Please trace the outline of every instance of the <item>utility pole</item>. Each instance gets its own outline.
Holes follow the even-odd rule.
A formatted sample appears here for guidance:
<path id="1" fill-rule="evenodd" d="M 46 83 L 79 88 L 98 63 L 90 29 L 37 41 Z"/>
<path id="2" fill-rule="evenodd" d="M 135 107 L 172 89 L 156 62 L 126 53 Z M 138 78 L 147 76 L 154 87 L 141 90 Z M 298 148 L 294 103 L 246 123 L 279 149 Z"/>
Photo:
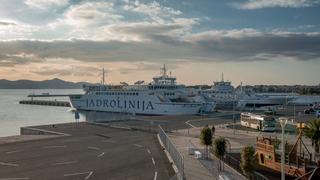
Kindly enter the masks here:
<path id="1" fill-rule="evenodd" d="M 280 119 L 279 117 L 281 127 L 282 129 L 282 144 L 281 159 L 281 180 L 285 180 L 285 166 L 284 168 L 285 164 L 285 142 L 284 133 L 285 127 L 287 123 L 288 119 L 283 117 L 281 117 Z"/>
<path id="2" fill-rule="evenodd" d="M 235 122 L 236 124 L 235 119 L 235 93 L 234 91 L 233 98 L 233 103 L 232 101 L 233 105 L 233 134 L 235 134 Z"/>

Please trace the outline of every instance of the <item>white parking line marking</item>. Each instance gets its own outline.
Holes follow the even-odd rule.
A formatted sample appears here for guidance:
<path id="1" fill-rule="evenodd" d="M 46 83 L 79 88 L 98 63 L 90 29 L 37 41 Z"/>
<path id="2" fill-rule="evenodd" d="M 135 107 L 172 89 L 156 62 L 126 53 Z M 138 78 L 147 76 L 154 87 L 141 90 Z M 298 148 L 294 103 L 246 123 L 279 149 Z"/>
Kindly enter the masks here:
<path id="1" fill-rule="evenodd" d="M 0 162 L 0 165 L 7 166 L 12 166 L 16 167 L 20 165 L 12 163 L 10 163 Z"/>
<path id="2" fill-rule="evenodd" d="M 151 153 L 151 152 L 148 148 L 147 151 L 150 155 Z"/>
<path id="3" fill-rule="evenodd" d="M 97 147 L 88 147 L 88 149 L 99 150 L 101 149 Z"/>
<path id="4" fill-rule="evenodd" d="M 185 122 L 185 123 L 193 128 L 195 128 L 197 127 L 193 125 L 189 122 L 192 120 L 189 120 Z"/>
<path id="5" fill-rule="evenodd" d="M 0 180 L 29 180 L 32 178 L 0 178 Z"/>
<path id="6" fill-rule="evenodd" d="M 93 172 L 92 170 L 84 180 L 88 180 L 91 176 L 93 173 Z"/>
<path id="7" fill-rule="evenodd" d="M 152 158 L 153 165 L 155 165 L 155 161 L 153 157 Z"/>
<path id="8" fill-rule="evenodd" d="M 138 144 L 132 144 L 135 146 L 140 148 L 143 147 L 142 145 Z"/>
<path id="9" fill-rule="evenodd" d="M 155 172 L 154 179 L 155 180 L 157 179 L 157 172 Z"/>
<path id="10" fill-rule="evenodd" d="M 16 151 L 11 151 L 5 153 L 10 154 L 11 154 L 24 151 L 25 150 L 14 150 Z"/>
<path id="11" fill-rule="evenodd" d="M 74 176 L 86 174 L 89 174 L 91 172 L 80 172 L 78 173 L 64 174 L 64 177 Z"/>
<path id="12" fill-rule="evenodd" d="M 59 165 L 64 165 L 77 163 L 77 161 L 68 161 L 66 162 L 60 162 L 51 164 L 54 166 Z"/>
<path id="13" fill-rule="evenodd" d="M 103 153 L 102 153 L 97 156 L 98 158 L 102 157 L 105 153 L 104 151 Z"/>
<path id="14" fill-rule="evenodd" d="M 92 176 L 93 172 L 94 171 L 87 171 L 89 172 L 84 172 L 74 173 L 68 174 L 64 174 L 64 177 L 75 176 L 81 175 L 88 174 L 85 178 L 84 180 L 87 180 Z"/>
<path id="15" fill-rule="evenodd" d="M 56 148 L 64 148 L 68 147 L 64 145 L 62 146 L 46 146 L 42 147 L 45 149 Z"/>

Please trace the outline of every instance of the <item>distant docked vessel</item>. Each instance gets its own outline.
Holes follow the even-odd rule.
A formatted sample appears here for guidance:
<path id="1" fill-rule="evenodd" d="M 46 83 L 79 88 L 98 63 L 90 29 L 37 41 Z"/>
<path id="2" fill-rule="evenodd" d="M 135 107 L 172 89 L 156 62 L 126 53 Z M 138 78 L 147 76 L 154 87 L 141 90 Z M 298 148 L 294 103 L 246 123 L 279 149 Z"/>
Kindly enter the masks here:
<path id="1" fill-rule="evenodd" d="M 101 85 L 91 86 L 84 86 L 85 95 L 80 95 L 70 96 L 71 105 L 78 110 L 83 110 L 102 111 L 124 113 L 152 115 L 193 115 L 195 114 L 212 112 L 215 106 L 214 102 L 205 98 L 205 96 L 191 93 L 188 90 L 184 85 L 178 85 L 176 82 L 176 78 L 167 74 L 167 70 L 165 66 L 161 69 L 161 75 L 153 78 L 153 82 L 144 85 L 144 81 L 137 81 L 133 86 L 122 82 L 121 85 L 113 86 L 115 85 L 106 85 L 104 82 L 104 71 L 103 74 L 103 80 Z"/>
<path id="2" fill-rule="evenodd" d="M 210 89 L 202 90 L 202 93 L 208 95 L 212 100 L 216 102 L 216 108 L 221 109 L 230 109 L 237 105 L 237 100 L 235 92 L 235 88 L 232 86 L 230 81 L 224 81 L 224 78 L 222 73 L 222 76 L 221 81 L 215 81 L 213 86 Z"/>
<path id="3" fill-rule="evenodd" d="M 216 107 L 220 109 L 228 109 L 237 108 L 254 107 L 269 106 L 286 104 L 298 96 L 297 94 L 287 93 L 256 93 L 247 89 L 244 91 L 241 84 L 239 89 L 236 89 L 232 86 L 230 81 L 225 81 L 222 74 L 221 81 L 216 81 L 210 89 L 202 90 L 201 89 L 201 93 L 209 96 L 212 100 L 216 102 Z"/>

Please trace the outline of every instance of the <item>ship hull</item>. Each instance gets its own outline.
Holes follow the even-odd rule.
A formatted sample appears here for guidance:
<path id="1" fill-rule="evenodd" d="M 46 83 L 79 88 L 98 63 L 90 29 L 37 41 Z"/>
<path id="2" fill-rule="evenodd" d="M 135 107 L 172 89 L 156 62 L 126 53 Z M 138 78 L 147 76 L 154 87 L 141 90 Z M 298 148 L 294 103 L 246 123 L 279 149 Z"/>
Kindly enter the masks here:
<path id="1" fill-rule="evenodd" d="M 203 105 L 202 103 L 183 103 L 165 102 L 161 102 L 156 98 L 152 96 L 148 97 L 148 94 L 141 93 L 138 95 L 123 96 L 111 95 L 98 95 L 90 94 L 84 95 L 80 97 L 70 97 L 70 102 L 73 108 L 80 110 L 97 111 L 109 112 L 126 113 L 138 114 L 149 115 L 193 115 L 198 114 Z"/>

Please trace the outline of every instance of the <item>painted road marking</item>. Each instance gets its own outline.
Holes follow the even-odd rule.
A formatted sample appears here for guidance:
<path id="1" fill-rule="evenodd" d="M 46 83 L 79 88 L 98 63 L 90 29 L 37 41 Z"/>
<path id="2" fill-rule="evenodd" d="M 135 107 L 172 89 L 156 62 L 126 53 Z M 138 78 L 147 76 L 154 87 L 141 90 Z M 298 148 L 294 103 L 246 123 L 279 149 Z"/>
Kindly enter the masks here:
<path id="1" fill-rule="evenodd" d="M 64 174 L 64 177 L 75 176 L 86 174 L 89 174 L 91 172 L 80 172 L 78 173 Z"/>
<path id="2" fill-rule="evenodd" d="M 97 147 L 88 147 L 88 149 L 99 150 L 101 149 Z"/>
<path id="3" fill-rule="evenodd" d="M 104 151 L 103 153 L 102 153 L 97 156 L 98 158 L 102 157 L 105 153 Z"/>
<path id="4" fill-rule="evenodd" d="M 93 172 L 92 170 L 84 180 L 88 180 L 91 176 L 93 173 Z"/>
<path id="5" fill-rule="evenodd" d="M 60 162 L 51 164 L 54 166 L 59 165 L 64 165 L 77 163 L 77 161 L 68 161 L 66 162 Z"/>
<path id="6" fill-rule="evenodd" d="M 142 145 L 138 144 L 132 144 L 135 146 L 140 148 L 143 147 Z"/>
<path id="7" fill-rule="evenodd" d="M 32 178 L 0 178 L 0 180 L 29 180 Z"/>
<path id="8" fill-rule="evenodd" d="M 62 146 L 46 146 L 42 147 L 45 149 L 56 148 L 64 148 L 68 147 L 64 145 Z"/>
<path id="9" fill-rule="evenodd" d="M 16 167 L 20 165 L 12 163 L 10 163 L 0 162 L 0 165 L 7 166 L 12 166 Z"/>
<path id="10" fill-rule="evenodd" d="M 155 165 L 155 161 L 153 157 L 152 158 L 153 165 Z"/>
<path id="11" fill-rule="evenodd" d="M 68 174 L 64 174 L 64 177 L 74 176 L 85 175 L 83 174 L 88 174 L 85 178 L 84 180 L 87 180 L 92 176 L 93 172 L 94 171 L 87 171 L 89 172 L 84 172 L 74 173 Z"/>
<path id="12" fill-rule="evenodd" d="M 189 120 L 185 122 L 185 123 L 193 128 L 195 128 L 197 127 L 193 125 L 189 122 L 192 120 Z"/>
<path id="13" fill-rule="evenodd" d="M 150 155 L 151 153 L 151 152 L 148 148 L 147 151 Z"/>
<path id="14" fill-rule="evenodd" d="M 14 150 L 16 151 L 11 151 L 5 153 L 10 154 L 11 154 L 24 151 L 25 150 Z"/>
<path id="15" fill-rule="evenodd" d="M 154 176 L 154 180 L 158 179 L 157 178 L 157 171 L 156 171 Z"/>

